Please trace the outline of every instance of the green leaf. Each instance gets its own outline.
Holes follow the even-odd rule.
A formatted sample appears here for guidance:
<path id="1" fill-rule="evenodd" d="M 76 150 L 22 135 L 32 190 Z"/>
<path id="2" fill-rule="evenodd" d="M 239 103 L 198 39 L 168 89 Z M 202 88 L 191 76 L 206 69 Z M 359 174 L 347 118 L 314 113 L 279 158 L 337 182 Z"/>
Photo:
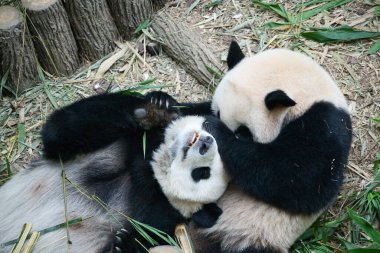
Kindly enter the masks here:
<path id="1" fill-rule="evenodd" d="M 330 42 L 350 41 L 354 40 L 371 38 L 378 37 L 380 36 L 380 32 L 369 32 L 355 29 L 351 27 L 345 26 L 340 27 L 331 29 L 322 29 L 318 28 L 318 31 L 314 31 L 304 32 L 301 33 L 301 36 L 307 39 L 313 40 L 321 43 Z"/>
<path id="2" fill-rule="evenodd" d="M 257 5 L 265 9 L 270 10 L 274 12 L 284 19 L 289 22 L 292 22 L 292 20 L 291 16 L 286 10 L 283 5 L 274 3 L 266 3 L 259 0 L 251 0 L 252 3 Z"/>
<path id="3" fill-rule="evenodd" d="M 371 224 L 370 224 L 362 217 L 358 214 L 352 210 L 348 208 L 348 214 L 355 224 L 359 225 L 362 230 L 372 239 L 374 243 L 378 244 L 379 247 L 380 245 L 380 233 L 373 228 Z"/>
<path id="4" fill-rule="evenodd" d="M 66 227 L 66 223 L 67 222 L 56 225 L 55 226 L 40 230 L 37 232 L 40 232 L 40 235 L 43 235 Z M 18 239 L 16 239 L 0 244 L 0 248 L 8 246 L 14 244 L 18 243 Z M 69 221 L 68 222 L 68 226 L 73 225 L 81 223 L 84 220 L 81 218 L 77 218 Z M 31 238 L 30 237 L 30 235 L 28 235 L 27 239 Z"/>
<path id="5" fill-rule="evenodd" d="M 202 5 L 202 13 L 204 13 L 207 8 L 213 7 L 218 5 L 223 1 L 219 0 L 213 0 L 209 2 Z"/>
<path id="6" fill-rule="evenodd" d="M 293 24 L 287 22 L 268 22 L 264 24 L 264 27 L 270 29 L 279 29 L 288 27 Z"/>
<path id="7" fill-rule="evenodd" d="M 334 0 L 336 1 L 329 2 L 323 5 L 305 12 L 301 13 L 297 15 L 296 20 L 300 22 L 303 21 L 304 21 L 317 14 L 323 11 L 329 10 L 329 9 L 337 7 L 348 3 L 352 1 L 353 0 Z"/>
<path id="8" fill-rule="evenodd" d="M 379 152 L 376 156 L 376 158 L 374 162 L 373 171 L 375 175 L 379 173 L 380 158 L 380 154 Z"/>
<path id="9" fill-rule="evenodd" d="M 187 15 L 199 4 L 200 0 L 195 0 L 186 11 L 185 14 Z"/>
<path id="10" fill-rule="evenodd" d="M 376 6 L 374 12 L 375 16 L 380 16 L 380 6 Z"/>
<path id="11" fill-rule="evenodd" d="M 141 82 L 136 83 L 136 85 L 146 85 L 152 83 L 157 79 L 155 78 L 151 79 L 148 79 Z"/>
<path id="12" fill-rule="evenodd" d="M 378 123 L 380 123 L 380 117 L 376 117 L 378 118 L 374 118 L 373 120 Z M 380 41 L 379 40 L 379 42 L 380 42 Z"/>
<path id="13" fill-rule="evenodd" d="M 378 41 L 372 45 L 368 52 L 368 54 L 374 54 L 378 51 L 380 50 L 380 40 Z M 378 122 L 380 122 L 380 117 L 379 120 Z"/>
<path id="14" fill-rule="evenodd" d="M 135 34 L 141 32 L 143 30 L 148 28 L 150 24 L 149 20 L 145 20 L 140 24 L 139 25 L 134 32 Z"/>

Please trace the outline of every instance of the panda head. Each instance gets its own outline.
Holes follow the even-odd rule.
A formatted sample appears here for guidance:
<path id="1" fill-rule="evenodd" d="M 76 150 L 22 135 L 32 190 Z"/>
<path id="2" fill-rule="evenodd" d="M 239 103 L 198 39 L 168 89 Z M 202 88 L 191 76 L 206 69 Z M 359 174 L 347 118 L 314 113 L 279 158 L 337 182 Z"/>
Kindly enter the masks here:
<path id="1" fill-rule="evenodd" d="M 202 126 L 206 118 L 195 116 L 187 116 L 174 121 L 165 129 L 165 140 L 154 153 L 152 162 L 151 162 L 155 177 L 159 183 L 164 193 L 173 206 L 179 210 L 185 217 L 189 217 L 193 213 L 199 210 L 203 204 L 214 202 L 223 194 L 227 186 L 229 179 L 225 171 L 218 151 L 217 144 L 213 136 L 208 133 Z"/>
<path id="2" fill-rule="evenodd" d="M 252 57 L 245 57 L 237 43 L 232 41 L 229 51 L 227 61 L 229 70 L 216 89 L 212 103 L 212 111 L 234 132 L 248 134 L 258 142 L 265 143 L 270 142 L 277 137 L 282 127 L 288 122 L 300 116 L 310 108 L 314 103 L 322 101 L 329 102 L 340 108 L 347 109 L 344 97 L 331 77 L 318 63 L 303 54 L 284 49 L 275 49 L 264 51 Z"/>

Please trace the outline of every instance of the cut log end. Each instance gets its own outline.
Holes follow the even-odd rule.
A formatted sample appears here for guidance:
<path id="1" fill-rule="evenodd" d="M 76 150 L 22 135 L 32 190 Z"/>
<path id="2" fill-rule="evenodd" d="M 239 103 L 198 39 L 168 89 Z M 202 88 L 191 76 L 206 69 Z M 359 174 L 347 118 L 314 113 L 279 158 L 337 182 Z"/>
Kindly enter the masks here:
<path id="1" fill-rule="evenodd" d="M 33 11 L 37 11 L 44 10 L 55 4 L 58 0 L 22 0 L 22 5 L 27 9 Z"/>
<path id="2" fill-rule="evenodd" d="M 2 30 L 9 29 L 17 25 L 23 21 L 23 17 L 21 12 L 16 8 L 11 6 L 4 6 L 0 7 L 0 29 L 4 29 Z"/>

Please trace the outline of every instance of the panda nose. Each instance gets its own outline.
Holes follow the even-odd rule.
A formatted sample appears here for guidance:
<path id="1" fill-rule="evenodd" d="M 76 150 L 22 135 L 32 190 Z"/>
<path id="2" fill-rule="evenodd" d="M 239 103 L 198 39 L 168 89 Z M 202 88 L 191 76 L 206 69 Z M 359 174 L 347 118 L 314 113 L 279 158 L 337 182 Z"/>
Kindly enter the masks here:
<path id="1" fill-rule="evenodd" d="M 209 149 L 212 145 L 214 140 L 213 139 L 213 138 L 209 136 L 204 136 L 206 137 L 200 137 L 199 141 L 200 143 L 199 153 L 202 155 L 206 154 Z"/>

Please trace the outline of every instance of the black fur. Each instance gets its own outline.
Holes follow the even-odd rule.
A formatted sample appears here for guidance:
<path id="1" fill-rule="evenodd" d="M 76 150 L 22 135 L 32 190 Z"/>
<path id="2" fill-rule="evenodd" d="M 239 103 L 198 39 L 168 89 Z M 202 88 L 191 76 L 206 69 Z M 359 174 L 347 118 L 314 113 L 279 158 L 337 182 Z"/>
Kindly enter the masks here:
<path id="1" fill-rule="evenodd" d="M 290 107 L 296 105 L 296 102 L 289 98 L 285 92 L 281 90 L 278 90 L 271 92 L 265 96 L 265 104 L 269 111 L 279 106 L 284 107 Z"/>
<path id="2" fill-rule="evenodd" d="M 76 155 L 88 153 L 111 144 L 122 136 L 135 136 L 137 133 L 137 125 L 133 118 L 133 113 L 134 109 L 145 103 L 144 99 L 137 97 L 127 97 L 121 94 L 105 94 L 88 98 L 72 104 L 61 109 L 53 113 L 49 118 L 42 131 L 42 138 L 45 158 L 57 160 L 60 158 L 64 161 L 74 158 Z"/>
<path id="3" fill-rule="evenodd" d="M 45 158 L 56 160 L 60 158 L 64 161 L 73 159 L 78 155 L 92 152 L 116 142 L 122 146 L 122 154 L 123 162 L 118 166 L 104 166 L 113 161 L 97 160 L 92 161 L 80 172 L 85 174 L 83 185 L 91 194 L 95 194 L 106 203 L 114 194 L 122 189 L 127 189 L 125 194 L 121 194 L 121 201 L 127 203 L 128 209 L 119 211 L 128 211 L 128 215 L 141 222 L 152 226 L 173 236 L 175 225 L 188 221 L 167 200 L 154 176 L 150 163 L 154 150 L 164 141 L 164 126 L 171 120 L 163 111 L 153 109 L 149 97 L 133 97 L 120 94 L 104 94 L 81 100 L 53 113 L 48 120 L 42 131 L 42 137 L 44 145 Z M 138 108 L 145 108 L 149 110 L 154 110 L 153 113 L 147 112 L 147 117 L 156 117 L 148 122 L 156 122 L 155 126 L 149 124 L 150 130 L 141 126 L 142 118 L 136 119 L 134 113 Z M 147 247 L 152 247 L 135 230 L 128 222 L 123 226 L 127 228 L 132 238 L 137 238 Z M 211 211 L 204 223 L 199 216 L 200 224 L 212 225 L 211 218 L 216 221 L 220 214 Z M 143 140 L 144 133 L 146 137 L 146 148 L 144 157 Z M 139 245 L 126 245 L 130 250 L 139 248 Z M 153 236 L 156 241 L 165 244 L 159 237 Z M 132 182 L 128 186 L 125 182 Z"/>
<path id="4" fill-rule="evenodd" d="M 222 211 L 215 203 L 211 203 L 203 206 L 203 208 L 197 212 L 193 214 L 192 219 L 197 225 L 206 228 L 212 227 L 216 222 L 219 217 L 222 213 Z"/>
<path id="5" fill-rule="evenodd" d="M 219 151 L 223 161 L 233 180 L 241 187 L 243 191 L 267 203 L 292 213 L 299 214 L 311 214 L 319 211 L 327 206 L 337 195 L 343 179 L 343 170 L 347 162 L 351 139 L 351 120 L 349 115 L 344 111 L 338 109 L 332 104 L 325 102 L 320 102 L 313 105 L 305 114 L 286 125 L 275 140 L 267 144 L 256 143 L 251 139 L 237 139 L 232 131 L 214 117 L 210 117 L 205 124 L 217 140 Z"/>
<path id="6" fill-rule="evenodd" d="M 231 42 L 228 53 L 227 60 L 227 64 L 229 69 L 231 69 L 234 67 L 245 57 L 240 47 L 236 41 L 231 41 Z"/>

